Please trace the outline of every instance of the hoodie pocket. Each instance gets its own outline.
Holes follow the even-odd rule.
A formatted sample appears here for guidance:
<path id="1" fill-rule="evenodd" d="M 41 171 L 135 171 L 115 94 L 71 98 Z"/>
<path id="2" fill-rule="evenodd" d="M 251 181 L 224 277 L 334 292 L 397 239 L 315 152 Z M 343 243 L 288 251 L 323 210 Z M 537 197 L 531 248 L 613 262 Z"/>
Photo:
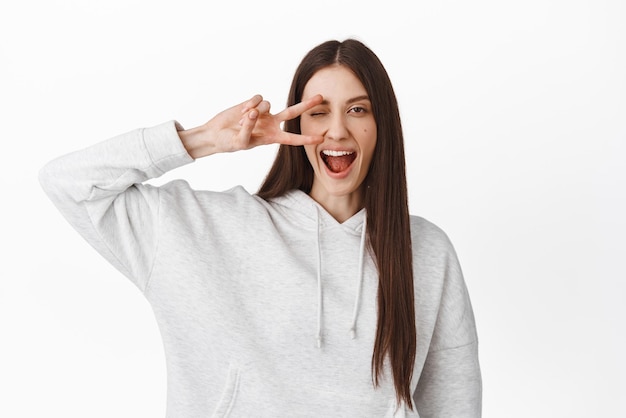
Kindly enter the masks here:
<path id="1" fill-rule="evenodd" d="M 236 398 L 239 385 L 240 375 L 240 369 L 231 363 L 229 367 L 225 385 L 218 403 L 212 415 L 212 418 L 225 418 L 229 416 Z"/>

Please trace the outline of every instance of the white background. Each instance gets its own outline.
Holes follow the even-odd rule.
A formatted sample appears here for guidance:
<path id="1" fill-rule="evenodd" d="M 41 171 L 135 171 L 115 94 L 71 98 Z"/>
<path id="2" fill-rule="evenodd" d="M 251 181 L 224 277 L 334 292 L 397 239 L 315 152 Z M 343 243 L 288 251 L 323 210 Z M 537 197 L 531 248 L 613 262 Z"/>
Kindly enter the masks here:
<path id="1" fill-rule="evenodd" d="M 406 140 L 411 211 L 440 225 L 453 240 L 464 269 L 478 325 L 484 382 L 484 417 L 626 417 L 626 220 L 626 3 L 620 0 L 434 1 L 428 2 L 248 1 L 226 2 L 119 0 L 99 1 L 39 0 L 3 2 L 0 8 L 0 185 L 3 191 L 0 222 L 0 417 L 161 417 L 165 410 L 165 367 L 160 336 L 150 308 L 139 291 L 89 247 L 54 209 L 37 184 L 37 170 L 49 159 L 129 130 L 176 119 L 189 128 L 259 92 L 272 102 L 274 111 L 282 110 L 295 66 L 309 49 L 328 39 L 355 37 L 370 46 L 387 66 L 399 100 Z M 255 192 L 274 157 L 274 147 L 213 157 L 169 173 L 164 180 L 184 176 L 194 187 L 221 190 L 240 184 Z"/>

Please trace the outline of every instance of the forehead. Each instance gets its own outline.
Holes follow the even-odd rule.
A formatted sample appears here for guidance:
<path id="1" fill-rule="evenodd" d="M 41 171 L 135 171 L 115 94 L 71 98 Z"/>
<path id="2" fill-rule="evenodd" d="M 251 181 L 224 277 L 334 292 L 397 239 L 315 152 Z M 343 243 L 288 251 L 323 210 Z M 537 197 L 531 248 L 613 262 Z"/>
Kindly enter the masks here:
<path id="1" fill-rule="evenodd" d="M 303 100 L 317 94 L 321 94 L 325 100 L 330 102 L 337 101 L 342 101 L 356 96 L 367 95 L 366 89 L 361 82 L 349 68 L 341 65 L 333 65 L 318 70 L 309 80 L 305 86 L 303 93 Z"/>

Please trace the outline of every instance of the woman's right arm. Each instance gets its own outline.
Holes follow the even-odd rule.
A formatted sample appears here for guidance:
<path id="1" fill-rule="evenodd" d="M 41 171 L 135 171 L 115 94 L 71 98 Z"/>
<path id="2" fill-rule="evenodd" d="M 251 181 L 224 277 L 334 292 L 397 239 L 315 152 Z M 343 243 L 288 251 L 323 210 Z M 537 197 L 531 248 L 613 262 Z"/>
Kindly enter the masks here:
<path id="1" fill-rule="evenodd" d="M 142 183 L 202 156 L 251 148 L 258 145 L 275 142 L 297 144 L 318 142 L 321 138 L 289 134 L 281 131 L 280 122 L 292 118 L 318 103 L 321 97 L 288 108 L 276 115 L 269 114 L 269 104 L 258 95 L 254 98 L 222 112 L 202 126 L 186 131 L 173 121 L 150 128 L 138 129 L 51 161 L 40 170 L 39 176 L 41 185 L 55 205 L 75 229 L 102 255 L 141 289 L 145 289 L 158 244 L 159 200 L 159 188 Z"/>
<path id="2" fill-rule="evenodd" d="M 73 227 L 101 254 L 144 291 L 158 241 L 159 189 L 142 183 L 149 179 L 158 177 L 167 171 L 193 161 L 178 138 L 176 122 L 169 122 L 155 127 L 135 130 L 58 158 L 48 163 L 40 170 L 39 179 L 44 190 L 55 205 Z"/>

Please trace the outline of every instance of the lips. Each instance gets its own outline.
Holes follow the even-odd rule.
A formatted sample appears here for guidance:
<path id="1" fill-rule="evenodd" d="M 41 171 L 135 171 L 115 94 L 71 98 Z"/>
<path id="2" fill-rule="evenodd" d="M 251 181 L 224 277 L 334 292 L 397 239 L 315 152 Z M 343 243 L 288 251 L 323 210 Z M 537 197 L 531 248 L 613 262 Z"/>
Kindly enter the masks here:
<path id="1" fill-rule="evenodd" d="M 356 152 L 352 151 L 344 150 L 322 150 L 320 153 L 321 158 L 324 162 L 330 171 L 334 173 L 340 173 L 348 169 L 353 162 L 356 158 Z"/>

